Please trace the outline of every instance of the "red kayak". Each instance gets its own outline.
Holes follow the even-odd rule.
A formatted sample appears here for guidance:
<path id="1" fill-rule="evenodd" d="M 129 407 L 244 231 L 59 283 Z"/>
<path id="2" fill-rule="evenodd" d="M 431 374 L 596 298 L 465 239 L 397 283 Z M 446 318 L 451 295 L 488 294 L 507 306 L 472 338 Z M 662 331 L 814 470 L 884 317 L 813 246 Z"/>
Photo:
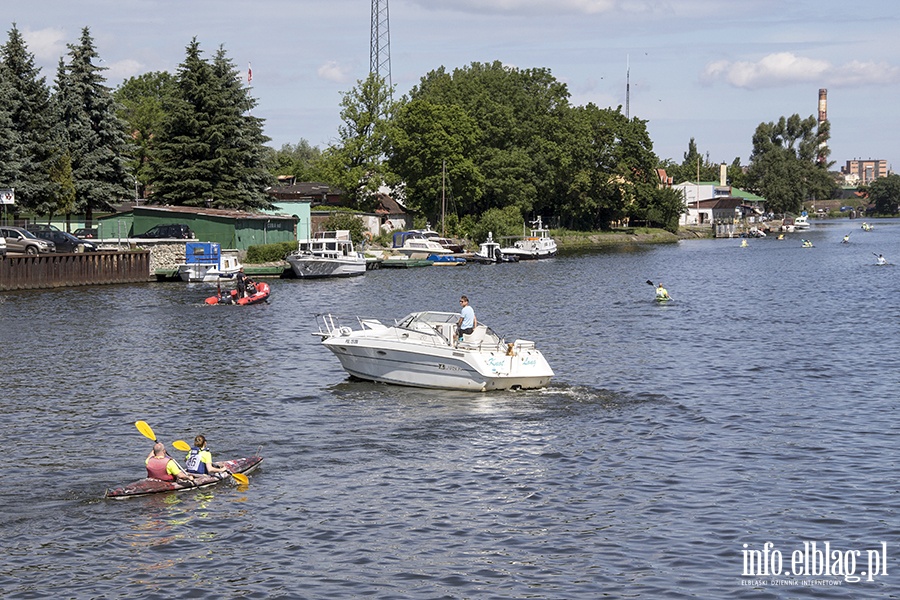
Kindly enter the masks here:
<path id="1" fill-rule="evenodd" d="M 244 305 L 260 303 L 268 300 L 270 293 L 270 289 L 268 284 L 264 282 L 259 282 L 254 284 L 254 292 L 243 298 L 238 298 L 238 293 L 236 289 L 229 292 L 206 298 L 205 303 L 210 305 L 223 304 L 233 304 Z"/>
<path id="2" fill-rule="evenodd" d="M 210 487 L 232 477 L 227 473 L 215 473 L 217 474 L 195 476 L 195 481 L 179 482 L 167 482 L 156 479 L 146 478 L 133 482 L 117 488 L 111 488 L 106 491 L 105 498 L 121 499 L 160 493 L 180 491 Z M 245 474 L 250 473 L 259 467 L 263 459 L 260 455 L 224 461 L 217 461 L 216 464 L 225 467 L 231 473 L 240 473 Z"/>

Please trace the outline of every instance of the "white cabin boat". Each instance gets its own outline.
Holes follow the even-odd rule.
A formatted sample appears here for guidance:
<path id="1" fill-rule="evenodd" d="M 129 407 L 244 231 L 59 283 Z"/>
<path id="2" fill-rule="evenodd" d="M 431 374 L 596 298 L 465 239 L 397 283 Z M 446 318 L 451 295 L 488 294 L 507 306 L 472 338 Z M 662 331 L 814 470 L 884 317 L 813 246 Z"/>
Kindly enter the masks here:
<path id="1" fill-rule="evenodd" d="M 307 278 L 346 277 L 366 274 L 367 262 L 366 258 L 362 253 L 356 252 L 348 230 L 317 232 L 313 238 L 299 241 L 297 250 L 286 257 L 286 261 L 291 265 L 292 270 L 297 277 Z"/>
<path id="2" fill-rule="evenodd" d="M 549 236 L 549 230 L 542 227 L 541 216 L 532 222 L 533 227 L 529 236 L 516 241 L 512 247 L 500 249 L 505 255 L 517 256 L 523 260 L 549 258 L 555 256 L 558 250 L 555 240 Z"/>
<path id="3" fill-rule="evenodd" d="M 342 325 L 337 317 L 327 314 L 317 316 L 319 331 L 312 333 L 321 337 L 323 345 L 335 354 L 348 374 L 359 379 L 415 387 L 477 391 L 542 388 L 548 385 L 554 373 L 534 342 L 519 339 L 509 343 L 481 323 L 469 334 L 458 340 L 456 328 L 460 313 L 424 311 L 411 313 L 393 325 L 386 325 L 375 319 L 357 318 L 358 328 Z"/>
<path id="4" fill-rule="evenodd" d="M 185 282 L 199 282 L 214 283 L 221 282 L 223 278 L 233 278 L 242 266 L 239 261 L 237 250 L 229 251 L 222 251 L 219 244 L 214 242 L 187 242 L 185 249 L 185 262 L 178 265 L 177 274 Z"/>
<path id="5" fill-rule="evenodd" d="M 403 232 L 395 232 L 393 236 L 393 250 L 405 255 L 409 258 L 414 259 L 425 259 L 432 254 L 450 254 L 451 251 L 437 242 L 425 237 L 420 231 L 405 231 Z"/>
<path id="6" fill-rule="evenodd" d="M 484 264 L 506 262 L 519 262 L 519 255 L 505 255 L 501 249 L 500 244 L 493 239 L 492 232 L 489 232 L 487 239 L 480 244 L 479 250 L 472 255 L 472 261 Z"/>

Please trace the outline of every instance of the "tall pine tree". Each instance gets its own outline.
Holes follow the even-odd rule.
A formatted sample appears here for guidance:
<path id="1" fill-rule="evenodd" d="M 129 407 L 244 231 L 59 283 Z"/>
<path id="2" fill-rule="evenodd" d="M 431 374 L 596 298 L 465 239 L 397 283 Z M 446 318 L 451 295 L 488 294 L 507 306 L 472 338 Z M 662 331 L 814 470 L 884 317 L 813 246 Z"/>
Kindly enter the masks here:
<path id="1" fill-rule="evenodd" d="M 0 103 L 0 187 L 5 188 L 13 187 L 15 181 L 22 167 L 19 153 L 20 147 L 20 136 L 13 122 L 11 109 L 7 103 Z M 5 75 L 4 69 L 0 69 L 0 97 L 10 98 L 12 94 L 12 87 Z"/>
<path id="2" fill-rule="evenodd" d="M 166 115 L 154 144 L 153 176 L 154 182 L 153 198 L 155 202 L 178 205 L 210 205 L 217 208 L 246 209 L 270 206 L 263 191 L 270 183 L 263 164 L 264 144 L 268 139 L 262 133 L 262 120 L 243 113 L 252 109 L 256 102 L 241 84 L 236 70 L 221 48 L 212 63 L 203 59 L 199 44 L 195 37 L 186 49 L 185 61 L 179 66 L 176 88 L 166 105 Z"/>
<path id="3" fill-rule="evenodd" d="M 38 68 L 34 64 L 34 56 L 28 52 L 23 38 L 14 23 L 10 31 L 7 43 L 0 47 L 0 69 L 7 88 L 2 95 L 4 108 L 8 113 L 12 129 L 10 142 L 15 142 L 13 156 L 8 162 L 3 158 L 9 173 L 4 177 L 3 186 L 15 188 L 17 204 L 24 209 L 32 208 L 44 200 L 51 192 L 51 183 L 49 177 L 49 167 L 51 160 L 50 132 L 52 124 L 50 106 L 50 91 Z"/>
<path id="4" fill-rule="evenodd" d="M 65 161 L 64 154 L 69 153 L 76 198 L 76 210 L 84 212 L 86 222 L 91 223 L 94 210 L 106 211 L 112 210 L 112 205 L 124 198 L 130 198 L 129 175 L 125 167 L 128 146 L 124 125 L 116 115 L 115 106 L 110 89 L 106 86 L 102 71 L 106 69 L 93 64 L 99 58 L 88 28 L 84 27 L 79 44 L 69 46 L 69 62 L 60 68 L 57 75 L 56 112 L 58 127 L 54 136 L 56 152 L 53 162 L 57 166 Z M 60 197 L 59 193 L 53 195 L 54 204 Z"/>

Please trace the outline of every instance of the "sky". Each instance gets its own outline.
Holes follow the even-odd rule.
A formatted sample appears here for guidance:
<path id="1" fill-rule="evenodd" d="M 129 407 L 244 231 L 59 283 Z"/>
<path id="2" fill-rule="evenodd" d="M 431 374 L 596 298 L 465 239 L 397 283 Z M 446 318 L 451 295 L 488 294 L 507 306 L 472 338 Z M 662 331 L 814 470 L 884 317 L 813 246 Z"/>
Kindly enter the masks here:
<path id="1" fill-rule="evenodd" d="M 545 68 L 569 89 L 571 104 L 627 109 L 629 115 L 646 121 L 655 154 L 681 164 L 691 138 L 711 162 L 749 161 L 756 126 L 796 114 L 804 118 L 817 115 L 819 88 L 827 89 L 827 115 L 831 125 L 830 157 L 835 171 L 852 159 L 885 159 L 891 169 L 900 158 L 900 42 L 900 5 L 894 0 L 870 0 L 859 5 L 832 0 L 380 0 L 389 3 L 391 78 L 398 98 L 409 92 L 428 72 L 443 67 L 450 71 L 473 64 L 498 61 L 513 68 Z M 274 148 L 303 141 L 323 149 L 338 140 L 341 98 L 369 74 L 371 0 L 35 0 L 23 2 L 4 1 L 4 44 L 15 23 L 48 83 L 52 83 L 59 60 L 80 37 L 82 28 L 89 27 L 110 88 L 128 78 L 152 71 L 176 72 L 193 37 L 208 59 L 221 47 L 244 74 L 252 67 L 251 93 L 259 103 L 253 114 L 265 120 L 264 130 Z"/>

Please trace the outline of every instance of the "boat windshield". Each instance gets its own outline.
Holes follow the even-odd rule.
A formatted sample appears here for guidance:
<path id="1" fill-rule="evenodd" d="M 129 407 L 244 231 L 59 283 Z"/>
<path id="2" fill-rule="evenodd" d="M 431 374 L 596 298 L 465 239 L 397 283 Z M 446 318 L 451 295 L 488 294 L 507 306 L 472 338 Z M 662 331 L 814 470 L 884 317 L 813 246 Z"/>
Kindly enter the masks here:
<path id="1" fill-rule="evenodd" d="M 427 312 L 412 313 L 401 320 L 397 326 L 402 328 L 413 329 L 417 323 L 424 323 L 432 325 L 447 323 L 455 323 L 459 320 L 459 315 L 455 313 L 438 312 L 426 311 Z"/>

